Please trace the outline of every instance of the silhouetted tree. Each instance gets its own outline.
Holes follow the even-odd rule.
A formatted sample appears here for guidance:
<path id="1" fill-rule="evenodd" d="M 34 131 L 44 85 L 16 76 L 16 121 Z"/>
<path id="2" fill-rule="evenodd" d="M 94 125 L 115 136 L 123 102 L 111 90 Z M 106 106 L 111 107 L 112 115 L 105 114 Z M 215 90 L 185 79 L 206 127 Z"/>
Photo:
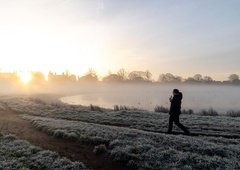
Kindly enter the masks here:
<path id="1" fill-rule="evenodd" d="M 98 77 L 96 71 L 94 69 L 90 68 L 87 73 L 83 76 L 78 78 L 78 81 L 83 82 L 97 82 L 98 81 Z"/>
<path id="2" fill-rule="evenodd" d="M 144 79 L 145 73 L 142 71 L 134 71 L 130 72 L 128 76 L 130 81 L 144 81 Z"/>
<path id="3" fill-rule="evenodd" d="M 145 72 L 143 71 L 134 71 L 130 72 L 128 76 L 130 81 L 148 82 L 152 80 L 151 79 L 152 73 L 151 75 L 150 71 L 146 70 Z"/>
<path id="4" fill-rule="evenodd" d="M 197 82 L 195 78 L 191 77 L 189 77 L 183 82 L 188 83 L 196 83 Z"/>
<path id="5" fill-rule="evenodd" d="M 173 82 L 175 80 L 175 76 L 170 73 L 167 73 L 165 74 L 167 82 Z"/>
<path id="6" fill-rule="evenodd" d="M 167 83 L 165 82 L 169 83 L 171 82 L 175 83 L 183 81 L 181 80 L 183 79 L 179 76 L 175 76 L 170 73 L 165 73 L 167 74 L 163 74 L 159 75 L 158 81 L 160 82 L 164 82 Z"/>
<path id="7" fill-rule="evenodd" d="M 213 79 L 209 76 L 205 76 L 203 79 L 203 80 L 205 83 L 209 83 L 213 82 Z"/>
<path id="8" fill-rule="evenodd" d="M 182 82 L 182 78 L 183 79 L 181 76 L 175 76 L 175 82 Z"/>
<path id="9" fill-rule="evenodd" d="M 160 82 L 167 82 L 167 78 L 166 78 L 165 74 L 160 74 L 157 81 Z"/>
<path id="10" fill-rule="evenodd" d="M 45 77 L 43 74 L 44 73 L 38 72 L 33 72 L 32 75 L 31 83 L 42 84 L 46 82 Z"/>
<path id="11" fill-rule="evenodd" d="M 203 78 L 202 80 L 202 75 L 200 74 L 195 74 L 193 78 L 198 82 L 202 82 Z"/>
<path id="12" fill-rule="evenodd" d="M 239 76 L 236 74 L 231 74 L 228 78 L 231 83 L 239 83 Z"/>
<path id="13" fill-rule="evenodd" d="M 89 68 L 88 72 L 84 75 L 90 75 L 94 77 L 97 77 L 97 74 L 95 70 L 91 68 Z"/>
<path id="14" fill-rule="evenodd" d="M 118 76 L 121 77 L 121 78 L 124 82 L 127 78 L 127 74 L 126 70 L 122 68 L 123 69 L 120 69 L 117 73 Z"/>
<path id="15" fill-rule="evenodd" d="M 105 82 L 122 82 L 123 81 L 122 77 L 118 76 L 120 75 L 114 74 L 109 74 L 109 75 L 103 78 L 102 81 Z"/>
<path id="16" fill-rule="evenodd" d="M 145 76 L 147 81 L 151 81 L 152 73 L 148 70 L 145 71 Z"/>
<path id="17" fill-rule="evenodd" d="M 67 70 L 62 74 L 65 75 L 66 79 L 72 82 L 76 81 L 77 77 L 76 79 L 76 75 L 72 74 L 69 70 Z"/>

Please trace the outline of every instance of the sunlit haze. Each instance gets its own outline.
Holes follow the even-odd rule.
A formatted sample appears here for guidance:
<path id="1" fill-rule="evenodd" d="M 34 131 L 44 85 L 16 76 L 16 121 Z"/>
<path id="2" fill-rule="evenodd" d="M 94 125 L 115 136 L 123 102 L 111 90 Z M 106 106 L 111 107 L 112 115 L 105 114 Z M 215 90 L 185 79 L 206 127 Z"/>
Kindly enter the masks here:
<path id="1" fill-rule="evenodd" d="M 18 70 L 27 71 L 40 71 L 46 74 L 51 71 L 60 73 L 67 70 L 74 74 L 81 75 L 85 73 L 89 68 L 93 68 L 100 75 L 106 75 L 109 71 L 115 72 L 122 68 L 130 71 L 139 70 L 144 71 L 148 69 L 152 73 L 154 78 L 158 77 L 161 73 L 169 73 L 185 77 L 192 76 L 197 73 L 208 76 L 212 76 L 213 79 L 222 80 L 226 79 L 232 73 L 240 74 L 240 19 L 240 1 L 236 0 L 229 1 L 225 0 L 211 0 L 192 1 L 184 0 L 180 1 L 138 0 L 123 0 L 119 1 L 105 0 L 94 0 L 90 1 L 82 0 L 43 0 L 39 1 L 25 0 L 14 0 L 8 1 L 0 0 L 0 56 L 1 60 L 0 65 L 0 71 L 14 71 Z M 27 82 L 27 76 L 21 76 L 22 81 Z"/>
<path id="2" fill-rule="evenodd" d="M 17 74 L 20 79 L 23 83 L 28 83 L 31 79 L 32 77 L 30 72 L 20 71 L 22 72 L 18 72 Z"/>

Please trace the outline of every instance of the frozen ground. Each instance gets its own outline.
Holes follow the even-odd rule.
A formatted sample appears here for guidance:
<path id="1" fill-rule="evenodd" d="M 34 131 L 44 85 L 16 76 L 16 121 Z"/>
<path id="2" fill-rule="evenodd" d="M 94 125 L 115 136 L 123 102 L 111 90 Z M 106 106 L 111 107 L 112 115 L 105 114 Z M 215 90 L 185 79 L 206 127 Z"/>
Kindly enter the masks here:
<path id="1" fill-rule="evenodd" d="M 188 127 L 192 133 L 201 134 L 200 136 L 168 135 L 163 134 L 167 128 L 168 114 L 156 113 L 144 111 L 103 111 L 105 112 L 90 111 L 88 107 L 44 103 L 44 101 L 30 99 L 26 96 L 20 97 L 1 97 L 1 101 L 4 101 L 8 106 L 14 110 L 22 113 L 23 118 L 31 121 L 34 127 L 50 135 L 60 138 L 64 138 L 81 142 L 87 144 L 95 146 L 95 153 L 102 154 L 109 157 L 115 161 L 123 162 L 128 166 L 135 169 L 240 169 L 240 151 L 239 147 L 240 141 L 240 123 L 239 118 L 235 118 L 223 116 L 215 117 L 211 116 L 181 115 L 182 123 Z M 180 131 L 176 127 L 173 131 Z"/>
<path id="2" fill-rule="evenodd" d="M 65 170 L 78 170 L 85 169 L 85 167 L 82 163 L 76 162 L 72 162 L 69 160 L 65 158 L 60 158 L 58 154 L 51 151 L 45 150 L 43 150 L 40 148 L 33 146 L 27 142 L 22 140 L 16 140 L 14 136 L 10 135 L 6 135 L 8 136 L 1 136 L 0 139 L 0 169 L 3 170 L 14 170 L 12 169 L 23 170 L 31 169 L 38 170 L 48 169 Z"/>

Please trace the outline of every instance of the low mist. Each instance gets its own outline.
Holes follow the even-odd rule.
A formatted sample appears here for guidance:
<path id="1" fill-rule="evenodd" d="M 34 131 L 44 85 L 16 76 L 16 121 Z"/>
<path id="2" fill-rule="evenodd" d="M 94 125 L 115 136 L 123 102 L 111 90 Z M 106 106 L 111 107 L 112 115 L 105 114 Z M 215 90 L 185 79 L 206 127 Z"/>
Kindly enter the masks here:
<path id="1" fill-rule="evenodd" d="M 227 85 L 197 85 L 175 84 L 136 84 L 127 83 L 125 84 L 118 83 L 114 84 L 103 83 L 87 84 L 77 84 L 79 85 L 68 83 L 58 84 L 36 85 L 32 86 L 27 84 L 17 84 L 11 85 L 2 83 L 0 86 L 0 95 L 18 94 L 41 96 L 44 100 L 44 96 L 54 95 L 59 97 L 62 102 L 75 105 L 84 105 L 89 106 L 90 104 L 113 109 L 113 105 L 119 105 L 149 110 L 149 111 L 153 111 L 156 105 L 160 106 L 169 107 L 169 98 L 172 94 L 173 88 L 178 88 L 183 94 L 182 109 L 191 109 L 195 111 L 212 108 L 218 112 L 223 114 L 230 110 L 240 110 L 240 102 L 239 98 L 240 94 L 239 86 Z"/>
<path id="2" fill-rule="evenodd" d="M 101 106 L 99 107 L 113 108 L 114 105 L 122 105 L 131 107 L 135 107 L 148 110 L 153 111 L 156 105 L 167 107 L 171 104 L 169 102 L 169 98 L 172 94 L 172 90 L 177 87 L 183 94 L 182 109 L 192 109 L 195 111 L 199 111 L 203 109 L 207 109 L 212 108 L 221 113 L 225 113 L 230 110 L 240 110 L 240 103 L 239 99 L 240 93 L 239 87 L 235 86 L 231 86 L 203 85 L 183 85 L 185 84 L 177 85 L 146 85 L 132 84 L 130 85 L 117 85 L 113 86 L 107 85 L 103 86 L 89 87 L 93 89 L 86 88 L 86 91 L 82 91 L 82 93 L 61 98 L 61 101 L 71 104 L 91 105 L 90 104 Z"/>

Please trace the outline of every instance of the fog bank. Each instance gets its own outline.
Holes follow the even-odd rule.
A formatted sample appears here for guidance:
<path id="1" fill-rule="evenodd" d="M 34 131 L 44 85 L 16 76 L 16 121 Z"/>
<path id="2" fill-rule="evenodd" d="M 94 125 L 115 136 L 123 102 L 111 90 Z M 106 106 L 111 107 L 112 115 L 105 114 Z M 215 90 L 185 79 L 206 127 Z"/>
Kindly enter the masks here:
<path id="1" fill-rule="evenodd" d="M 229 110 L 240 110 L 240 102 L 239 98 L 240 94 L 240 87 L 234 86 L 227 86 L 205 85 L 187 85 L 183 84 L 177 85 L 140 85 L 132 84 L 130 85 L 120 85 L 112 86 L 108 85 L 99 87 L 90 91 L 86 91 L 80 94 L 71 95 L 60 99 L 62 101 L 71 104 L 91 105 L 89 104 L 97 105 L 102 107 L 113 108 L 114 105 L 125 105 L 131 107 L 135 107 L 149 110 L 153 111 L 156 105 L 164 106 L 168 108 L 170 104 L 168 99 L 172 94 L 172 90 L 177 87 L 183 94 L 182 109 L 192 109 L 195 111 L 212 108 L 221 113 L 225 113 Z"/>

